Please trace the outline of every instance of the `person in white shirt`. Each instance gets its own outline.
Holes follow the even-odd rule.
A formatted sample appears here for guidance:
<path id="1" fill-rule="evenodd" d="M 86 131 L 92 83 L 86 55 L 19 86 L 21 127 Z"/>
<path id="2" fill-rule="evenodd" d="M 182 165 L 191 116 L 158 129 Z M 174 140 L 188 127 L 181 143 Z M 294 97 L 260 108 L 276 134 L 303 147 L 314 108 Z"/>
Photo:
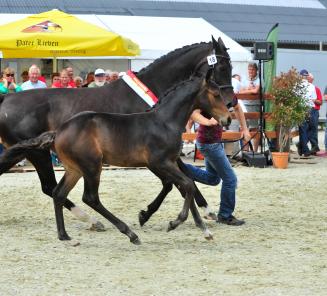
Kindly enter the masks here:
<path id="1" fill-rule="evenodd" d="M 300 141 L 296 144 L 298 151 L 298 153 L 301 157 L 302 153 L 305 157 L 309 157 L 311 155 L 311 151 L 309 149 L 307 144 L 309 139 L 310 119 L 310 114 L 308 114 L 308 118 L 299 126 L 299 137 Z M 303 84 L 306 89 L 306 93 L 307 103 L 312 109 L 314 106 L 314 102 L 317 98 L 317 94 L 314 85 L 308 81 L 309 73 L 306 69 L 304 69 L 300 71 L 300 75 L 302 76 L 303 80 Z"/>
<path id="2" fill-rule="evenodd" d="M 29 80 L 25 82 L 21 85 L 22 90 L 36 89 L 41 88 L 47 88 L 47 86 L 44 82 L 39 80 L 40 74 L 40 70 L 38 66 L 34 65 L 32 65 L 29 69 L 28 73 L 29 77 Z"/>

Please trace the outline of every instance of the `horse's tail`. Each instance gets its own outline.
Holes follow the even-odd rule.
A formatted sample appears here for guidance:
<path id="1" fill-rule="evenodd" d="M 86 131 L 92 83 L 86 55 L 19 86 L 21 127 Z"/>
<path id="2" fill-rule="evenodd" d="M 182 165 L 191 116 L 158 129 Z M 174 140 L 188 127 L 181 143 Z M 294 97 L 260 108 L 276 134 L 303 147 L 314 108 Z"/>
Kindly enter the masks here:
<path id="1" fill-rule="evenodd" d="M 196 202 L 199 207 L 204 207 L 205 209 L 208 205 L 207 201 L 205 199 L 195 184 L 196 192 L 195 190 L 195 195 L 194 197 Z M 191 178 L 188 168 L 185 165 L 181 159 L 182 158 L 178 158 L 177 160 L 177 164 L 179 168 L 184 174 L 190 178 Z"/>
<path id="2" fill-rule="evenodd" d="M 46 132 L 35 138 L 30 139 L 19 142 L 4 151 L 0 156 L 0 175 L 7 171 L 17 163 L 24 159 L 27 155 L 28 151 L 37 149 L 44 150 L 49 149 L 55 140 L 56 132 L 50 131 L 51 132 Z"/>

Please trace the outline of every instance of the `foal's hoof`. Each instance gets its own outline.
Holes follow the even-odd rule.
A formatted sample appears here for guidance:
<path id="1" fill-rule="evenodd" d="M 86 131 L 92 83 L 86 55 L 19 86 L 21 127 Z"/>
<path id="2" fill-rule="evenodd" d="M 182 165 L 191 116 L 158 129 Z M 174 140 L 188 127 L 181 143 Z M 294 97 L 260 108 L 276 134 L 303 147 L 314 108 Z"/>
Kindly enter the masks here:
<path id="1" fill-rule="evenodd" d="M 209 213 L 204 215 L 204 218 L 207 220 L 212 220 L 216 221 L 217 219 L 217 215 L 215 213 L 211 212 Z"/>
<path id="2" fill-rule="evenodd" d="M 146 211 L 142 210 L 139 212 L 138 218 L 139 216 L 139 222 L 142 227 L 148 220 L 149 219 L 146 214 Z"/>
<path id="3" fill-rule="evenodd" d="M 104 226 L 101 222 L 97 221 L 96 223 L 93 223 L 89 229 L 89 230 L 94 231 L 101 232 L 106 231 L 105 227 Z"/>
<path id="4" fill-rule="evenodd" d="M 175 229 L 177 226 L 176 224 L 175 226 L 173 221 L 170 221 L 168 225 L 167 232 L 168 232 Z"/>
<path id="5" fill-rule="evenodd" d="M 140 239 L 136 236 L 136 237 L 130 239 L 130 242 L 136 245 L 141 245 L 141 243 Z"/>
<path id="6" fill-rule="evenodd" d="M 209 241 L 209 240 L 213 240 L 213 236 L 211 232 L 208 230 L 207 229 L 204 233 L 204 235 L 205 239 Z"/>

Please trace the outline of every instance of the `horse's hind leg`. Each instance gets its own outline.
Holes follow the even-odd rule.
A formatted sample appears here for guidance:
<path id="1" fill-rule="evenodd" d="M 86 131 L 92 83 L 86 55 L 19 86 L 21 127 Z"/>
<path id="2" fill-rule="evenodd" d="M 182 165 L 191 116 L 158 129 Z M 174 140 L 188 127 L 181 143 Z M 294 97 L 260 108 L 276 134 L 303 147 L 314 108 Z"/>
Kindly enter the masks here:
<path id="1" fill-rule="evenodd" d="M 148 220 L 159 208 L 163 201 L 167 195 L 172 189 L 172 183 L 164 183 L 163 181 L 163 187 L 160 193 L 159 194 L 152 203 L 147 206 L 147 210 L 146 211 L 142 210 L 139 213 L 139 222 L 142 227 Z"/>
<path id="2" fill-rule="evenodd" d="M 66 172 L 65 174 L 53 191 L 53 195 L 55 214 L 57 227 L 58 237 L 61 240 L 70 240 L 70 238 L 67 233 L 65 229 L 63 213 L 63 206 L 67 197 L 67 196 L 71 190 L 75 185 L 79 179 L 80 179 L 81 175 L 75 172 Z"/>
<path id="3" fill-rule="evenodd" d="M 100 171 L 98 174 L 90 173 L 84 174 L 84 186 L 83 201 L 89 206 L 104 217 L 109 220 L 112 224 L 116 226 L 120 232 L 126 235 L 130 238 L 130 242 L 138 245 L 141 243 L 137 235 L 122 221 L 105 208 L 102 204 L 99 198 L 98 191 L 100 176 Z"/>
<path id="4" fill-rule="evenodd" d="M 37 150 L 39 151 L 30 151 L 27 155 L 27 159 L 32 163 L 36 170 L 38 174 L 41 183 L 42 189 L 44 193 L 52 198 L 52 194 L 55 187 L 56 187 L 57 183 L 54 172 L 49 151 L 43 151 Z M 73 213 L 72 214 L 80 220 L 84 222 L 90 223 L 92 230 L 103 231 L 105 226 L 95 218 L 90 216 L 68 199 L 66 199 L 64 205 L 65 209 L 66 208 Z"/>

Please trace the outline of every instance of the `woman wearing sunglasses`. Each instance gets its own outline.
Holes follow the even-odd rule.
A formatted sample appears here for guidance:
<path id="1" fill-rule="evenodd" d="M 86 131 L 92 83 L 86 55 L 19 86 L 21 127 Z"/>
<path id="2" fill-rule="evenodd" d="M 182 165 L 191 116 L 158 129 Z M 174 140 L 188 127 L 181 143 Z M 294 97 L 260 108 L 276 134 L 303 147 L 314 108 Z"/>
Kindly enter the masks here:
<path id="1" fill-rule="evenodd" d="M 22 91 L 21 87 L 15 83 L 15 77 L 14 70 L 11 68 L 8 67 L 4 69 L 2 79 L 0 83 L 0 92 L 1 94 L 5 94 L 13 92 L 17 92 Z"/>

